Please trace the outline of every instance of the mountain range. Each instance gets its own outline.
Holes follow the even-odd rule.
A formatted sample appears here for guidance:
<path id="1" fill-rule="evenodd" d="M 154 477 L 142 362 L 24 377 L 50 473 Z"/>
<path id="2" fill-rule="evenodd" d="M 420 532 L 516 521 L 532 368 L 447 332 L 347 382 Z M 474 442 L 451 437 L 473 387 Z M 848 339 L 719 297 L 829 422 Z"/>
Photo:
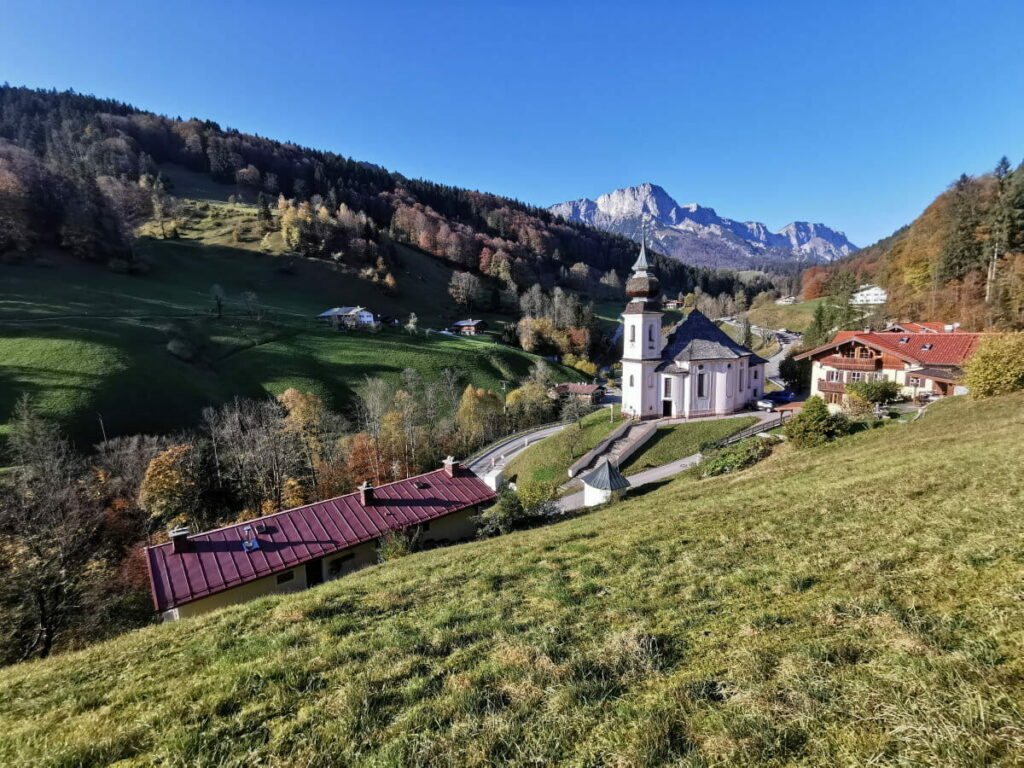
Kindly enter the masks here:
<path id="1" fill-rule="evenodd" d="M 714 209 L 696 204 L 680 205 L 660 186 L 649 182 L 640 185 L 616 190 L 592 200 L 586 198 L 552 205 L 548 210 L 568 221 L 583 223 L 639 241 L 644 222 L 649 242 L 658 250 L 687 264 L 716 268 L 746 269 L 799 264 L 805 265 L 830 262 L 856 251 L 857 247 L 841 232 L 819 223 L 793 222 L 774 233 L 761 222 L 743 222 L 719 216 Z"/>

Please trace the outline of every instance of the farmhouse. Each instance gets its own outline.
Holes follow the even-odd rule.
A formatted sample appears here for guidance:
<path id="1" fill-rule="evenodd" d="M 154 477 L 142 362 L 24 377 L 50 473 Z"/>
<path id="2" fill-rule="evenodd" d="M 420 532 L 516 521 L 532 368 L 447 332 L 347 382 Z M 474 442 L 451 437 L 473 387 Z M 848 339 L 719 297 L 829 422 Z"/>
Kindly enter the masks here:
<path id="1" fill-rule="evenodd" d="M 786 297 L 781 297 L 775 300 L 775 305 L 785 306 L 794 305 L 798 303 L 798 299 L 794 296 L 784 296 Z"/>
<path id="2" fill-rule="evenodd" d="M 453 331 L 461 335 L 470 336 L 476 335 L 486 328 L 486 322 L 482 320 L 467 319 L 454 322 L 451 327 Z"/>
<path id="3" fill-rule="evenodd" d="M 885 290 L 876 285 L 866 284 L 861 286 L 852 296 L 849 303 L 853 305 L 882 305 L 886 303 L 888 296 Z"/>
<path id="4" fill-rule="evenodd" d="M 605 389 L 602 385 L 592 384 L 570 383 L 560 383 L 548 390 L 548 397 L 554 400 L 559 400 L 565 397 L 575 397 L 586 402 L 593 404 L 601 403 L 605 395 Z"/>
<path id="5" fill-rule="evenodd" d="M 961 367 L 974 351 L 981 334 L 958 332 L 945 334 L 929 330 L 921 333 L 887 332 L 839 332 L 830 343 L 796 356 L 797 360 L 808 359 L 812 360 L 811 395 L 820 395 L 829 404 L 838 406 L 843 403 L 847 384 L 864 381 L 890 380 L 900 383 L 904 395 L 911 397 L 923 395 L 942 396 L 966 391 L 957 383 L 962 375 Z"/>
<path id="6" fill-rule="evenodd" d="M 169 542 L 146 548 L 154 607 L 167 620 L 175 620 L 269 594 L 297 591 L 330 580 L 377 562 L 376 543 L 384 534 L 417 527 L 424 545 L 439 544 L 471 538 L 475 532 L 474 517 L 480 505 L 495 499 L 495 492 L 480 479 L 449 457 L 444 468 L 374 488 L 365 482 L 358 492 L 190 536 L 182 529 L 175 529 Z"/>
<path id="7" fill-rule="evenodd" d="M 663 341 L 661 331 L 662 314 L 658 300 L 659 286 L 657 278 L 651 274 L 644 244 L 625 289 L 631 299 L 624 312 L 624 351 L 622 361 L 622 413 L 633 418 L 695 417 L 725 414 L 743 409 L 763 393 L 765 361 L 735 341 L 698 310 L 693 310 L 670 334 L 667 343 Z"/>
<path id="8" fill-rule="evenodd" d="M 373 325 L 376 321 L 374 314 L 365 308 L 357 306 L 358 307 L 336 307 L 325 311 L 318 315 L 318 319 L 325 322 L 329 322 L 348 327 L 366 326 Z"/>

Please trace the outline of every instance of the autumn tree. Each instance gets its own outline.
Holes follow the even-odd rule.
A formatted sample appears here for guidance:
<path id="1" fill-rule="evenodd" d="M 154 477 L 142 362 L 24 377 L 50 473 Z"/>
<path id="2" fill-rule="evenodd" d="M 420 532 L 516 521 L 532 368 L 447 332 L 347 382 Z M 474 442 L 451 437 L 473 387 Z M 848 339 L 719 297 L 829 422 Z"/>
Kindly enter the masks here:
<path id="1" fill-rule="evenodd" d="M 456 416 L 456 421 L 463 444 L 468 447 L 480 444 L 498 432 L 501 427 L 503 408 L 503 403 L 500 396 L 488 390 L 468 385 L 461 398 Z"/>
<path id="2" fill-rule="evenodd" d="M 977 349 L 965 365 L 965 373 L 964 382 L 973 398 L 982 398 L 1005 394 L 1024 389 L 1024 331 L 1014 333 L 994 334 L 983 337 Z"/>
<path id="3" fill-rule="evenodd" d="M 196 512 L 200 495 L 200 485 L 197 476 L 195 448 L 190 444 L 177 444 L 169 447 L 153 458 L 150 462 L 139 490 L 138 504 L 158 526 L 185 523 Z"/>

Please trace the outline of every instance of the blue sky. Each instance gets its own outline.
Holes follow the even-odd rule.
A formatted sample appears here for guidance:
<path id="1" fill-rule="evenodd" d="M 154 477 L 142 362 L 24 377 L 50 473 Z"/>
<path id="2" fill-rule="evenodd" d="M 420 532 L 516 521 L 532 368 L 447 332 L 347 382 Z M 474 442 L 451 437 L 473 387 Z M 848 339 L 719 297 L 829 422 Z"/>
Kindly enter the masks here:
<path id="1" fill-rule="evenodd" d="M 337 2 L 297 4 L 252 2 L 5 2 L 0 17 L 0 80 L 37 87 L 69 88 L 119 99 L 165 114 L 208 118 L 241 130 L 331 150 L 434 181 L 490 191 L 545 205 L 652 180 L 682 202 L 700 202 L 734 218 L 762 220 L 775 230 L 794 219 L 820 221 L 844 230 L 859 246 L 868 244 L 914 218 L 959 172 L 985 172 L 1005 153 L 1015 164 L 1024 159 L 1024 62 L 1020 35 L 1024 25 L 1022 2 L 649 2 Z"/>

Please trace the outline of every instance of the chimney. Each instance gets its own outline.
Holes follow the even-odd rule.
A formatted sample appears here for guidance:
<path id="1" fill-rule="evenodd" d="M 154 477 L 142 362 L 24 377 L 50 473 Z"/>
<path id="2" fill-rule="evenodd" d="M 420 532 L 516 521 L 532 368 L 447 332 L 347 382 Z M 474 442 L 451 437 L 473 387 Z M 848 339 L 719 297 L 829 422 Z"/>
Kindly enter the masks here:
<path id="1" fill-rule="evenodd" d="M 453 456 L 449 455 L 443 462 L 444 471 L 446 476 L 450 477 L 454 477 L 458 464 L 456 460 Z"/>
<path id="2" fill-rule="evenodd" d="M 172 545 L 172 551 L 176 554 L 181 554 L 191 550 L 191 544 L 188 539 L 189 527 L 179 525 L 169 530 L 169 535 Z"/>
<path id="3" fill-rule="evenodd" d="M 358 488 L 360 495 L 360 502 L 364 507 L 372 505 L 374 501 L 374 488 L 372 484 L 369 480 L 365 480 Z"/>

